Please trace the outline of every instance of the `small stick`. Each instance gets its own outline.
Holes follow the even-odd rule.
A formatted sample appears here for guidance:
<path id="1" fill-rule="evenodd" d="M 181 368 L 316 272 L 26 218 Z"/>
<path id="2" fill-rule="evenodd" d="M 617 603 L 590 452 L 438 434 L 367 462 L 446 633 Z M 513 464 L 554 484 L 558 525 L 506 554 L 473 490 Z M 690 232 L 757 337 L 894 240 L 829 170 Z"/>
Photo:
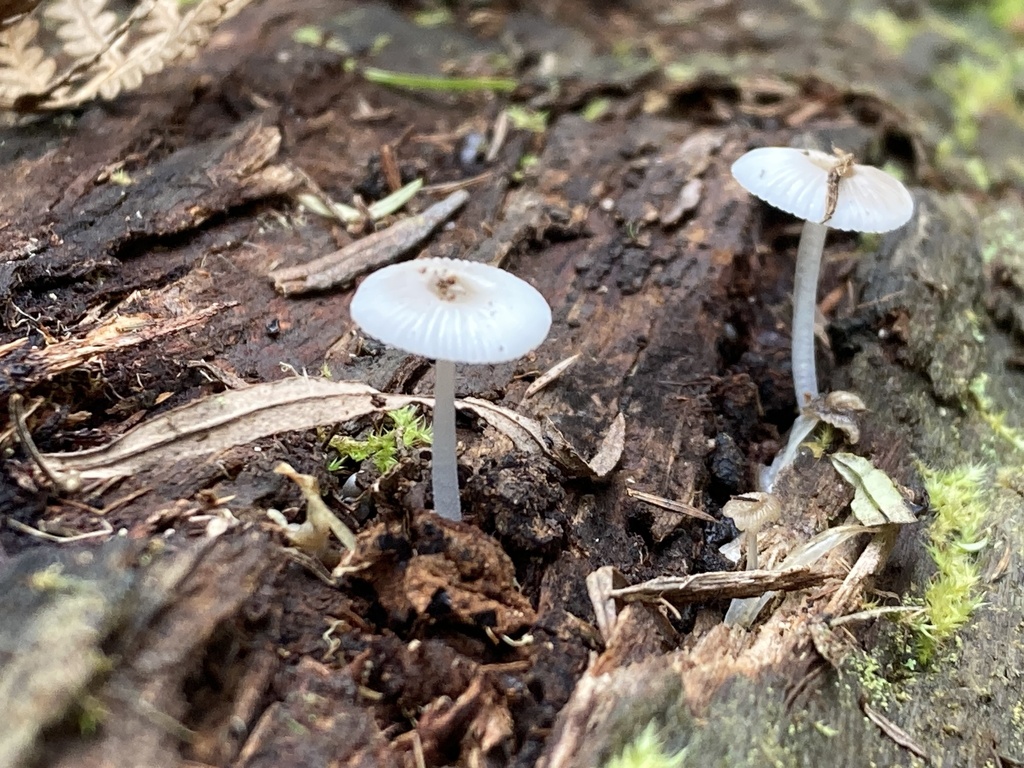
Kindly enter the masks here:
<path id="1" fill-rule="evenodd" d="M 524 394 L 522 399 L 525 400 L 538 392 L 553 382 L 559 377 L 580 358 L 581 353 L 577 353 L 564 359 L 550 368 L 529 385 Z"/>
<path id="2" fill-rule="evenodd" d="M 383 144 L 380 149 L 380 155 L 381 167 L 388 185 L 390 192 L 394 193 L 399 190 L 402 186 L 401 176 L 398 161 L 394 147 L 390 144 Z"/>
<path id="3" fill-rule="evenodd" d="M 15 393 L 9 397 L 9 413 L 20 442 L 47 479 L 61 492 L 72 493 L 81 489 L 81 478 L 74 472 L 64 475 L 53 469 L 43 457 L 34 443 L 25 422 L 25 417 L 22 406 L 23 399 L 20 394 Z"/>
<path id="4" fill-rule="evenodd" d="M 716 518 L 694 506 L 683 502 L 662 497 L 632 488 L 627 488 L 627 495 L 657 507 L 712 523 L 719 522 Z"/>
<path id="5" fill-rule="evenodd" d="M 99 530 L 67 536 L 59 536 L 31 527 L 12 518 L 8 518 L 7 522 L 10 527 L 28 535 L 48 541 L 60 544 L 70 543 L 113 534 L 113 528 L 110 523 L 105 520 L 100 521 L 102 526 Z"/>
<path id="6" fill-rule="evenodd" d="M 369 235 L 341 249 L 302 265 L 275 270 L 268 274 L 277 291 L 287 296 L 325 290 L 346 285 L 362 274 L 394 262 L 425 239 L 434 229 L 454 214 L 470 198 L 466 190 L 458 190 L 443 200 L 431 206 L 420 214 L 403 219 L 385 230 Z"/>

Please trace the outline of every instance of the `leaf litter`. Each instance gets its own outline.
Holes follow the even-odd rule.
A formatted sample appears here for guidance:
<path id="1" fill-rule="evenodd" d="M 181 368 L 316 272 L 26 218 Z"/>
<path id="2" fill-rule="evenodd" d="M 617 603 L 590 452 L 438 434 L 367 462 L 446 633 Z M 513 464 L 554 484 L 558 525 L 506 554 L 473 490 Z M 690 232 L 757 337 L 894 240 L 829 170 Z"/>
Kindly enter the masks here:
<path id="1" fill-rule="evenodd" d="M 433 398 L 410 395 L 386 394 L 359 382 L 294 377 L 213 395 L 186 405 L 138 425 L 104 446 L 77 452 L 41 454 L 41 462 L 53 475 L 93 480 L 132 476 L 162 465 L 213 454 L 275 434 L 341 423 L 414 405 L 433 408 Z M 545 455 L 570 475 L 600 479 L 606 477 L 620 460 L 624 446 L 625 422 L 621 412 L 614 420 L 595 456 L 588 462 L 550 422 L 542 423 L 482 399 L 466 398 L 455 403 L 458 409 L 472 414 L 508 437 L 520 452 Z"/>

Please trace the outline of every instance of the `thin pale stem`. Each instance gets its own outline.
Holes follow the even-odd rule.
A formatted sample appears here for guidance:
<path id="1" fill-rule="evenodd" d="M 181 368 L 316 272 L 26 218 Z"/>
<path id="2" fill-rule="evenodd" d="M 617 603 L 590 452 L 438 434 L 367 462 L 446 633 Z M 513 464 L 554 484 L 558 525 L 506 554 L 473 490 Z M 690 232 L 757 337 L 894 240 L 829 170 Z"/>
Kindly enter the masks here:
<path id="1" fill-rule="evenodd" d="M 758 569 L 757 529 L 750 529 L 745 532 L 745 540 L 747 552 L 746 567 L 747 571 Z"/>
<path id="2" fill-rule="evenodd" d="M 819 394 L 816 372 L 814 331 L 815 323 L 817 286 L 821 260 L 828 226 L 807 221 L 804 225 L 799 243 L 794 280 L 792 332 L 792 372 L 798 411 Z"/>
<path id="3" fill-rule="evenodd" d="M 759 490 L 766 492 L 771 492 L 780 473 L 796 459 L 800 447 L 806 439 L 814 430 L 819 422 L 817 416 L 801 413 L 794 422 L 791 428 L 785 448 L 775 457 L 770 466 L 762 467 L 759 480 Z"/>
<path id="4" fill-rule="evenodd" d="M 432 481 L 435 512 L 446 519 L 461 521 L 461 513 L 456 452 L 455 401 L 455 363 L 437 359 L 435 369 L 435 398 L 433 419 L 432 468 Z"/>

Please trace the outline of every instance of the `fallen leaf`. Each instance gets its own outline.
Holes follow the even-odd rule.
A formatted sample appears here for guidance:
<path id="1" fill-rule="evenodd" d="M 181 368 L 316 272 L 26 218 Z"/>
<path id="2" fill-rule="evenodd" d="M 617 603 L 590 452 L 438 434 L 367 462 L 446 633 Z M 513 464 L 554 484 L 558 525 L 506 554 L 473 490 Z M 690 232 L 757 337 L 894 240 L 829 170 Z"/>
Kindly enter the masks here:
<path id="1" fill-rule="evenodd" d="M 875 467 L 866 458 L 848 453 L 836 453 L 831 458 L 832 464 L 840 475 L 854 487 L 855 493 L 850 509 L 863 525 L 879 525 L 887 523 L 906 524 L 916 522 L 916 518 L 910 511 L 908 503 L 889 476 Z"/>
<path id="2" fill-rule="evenodd" d="M 282 432 L 305 430 L 349 421 L 415 404 L 432 410 L 433 398 L 382 393 L 362 383 L 295 377 L 220 393 L 177 408 L 132 428 L 106 445 L 74 453 L 42 454 L 41 461 L 54 475 L 84 479 L 105 479 L 135 475 L 157 467 L 192 458 L 213 454 Z M 470 412 L 509 437 L 520 451 L 545 454 L 570 475 L 602 479 L 621 457 L 625 421 L 618 415 L 594 460 L 588 464 L 557 430 L 510 410 L 473 397 L 456 402 L 457 409 Z"/>

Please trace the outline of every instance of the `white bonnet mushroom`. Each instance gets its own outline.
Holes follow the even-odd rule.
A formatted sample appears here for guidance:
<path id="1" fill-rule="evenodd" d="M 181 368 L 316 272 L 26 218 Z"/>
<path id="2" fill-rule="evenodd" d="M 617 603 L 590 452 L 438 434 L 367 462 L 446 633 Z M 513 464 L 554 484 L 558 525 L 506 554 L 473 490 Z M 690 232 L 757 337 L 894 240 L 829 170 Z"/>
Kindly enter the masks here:
<path id="1" fill-rule="evenodd" d="M 546 338 L 551 322 L 551 310 L 543 296 L 529 284 L 508 272 L 482 263 L 444 258 L 427 258 L 390 265 L 371 274 L 362 282 L 351 303 L 351 316 L 367 334 L 387 344 L 427 358 L 465 363 L 497 363 L 516 359 L 538 346 Z"/>
<path id="2" fill-rule="evenodd" d="M 745 189 L 771 205 L 806 221 L 827 224 L 830 228 L 869 233 L 887 232 L 906 224 L 913 212 L 913 199 L 906 187 L 896 179 L 878 168 L 852 163 L 838 180 L 840 189 L 832 216 L 825 222 L 830 172 L 843 162 L 843 155 L 836 156 L 819 150 L 782 147 L 765 147 L 752 150 L 740 157 L 732 166 L 732 174 Z"/>

